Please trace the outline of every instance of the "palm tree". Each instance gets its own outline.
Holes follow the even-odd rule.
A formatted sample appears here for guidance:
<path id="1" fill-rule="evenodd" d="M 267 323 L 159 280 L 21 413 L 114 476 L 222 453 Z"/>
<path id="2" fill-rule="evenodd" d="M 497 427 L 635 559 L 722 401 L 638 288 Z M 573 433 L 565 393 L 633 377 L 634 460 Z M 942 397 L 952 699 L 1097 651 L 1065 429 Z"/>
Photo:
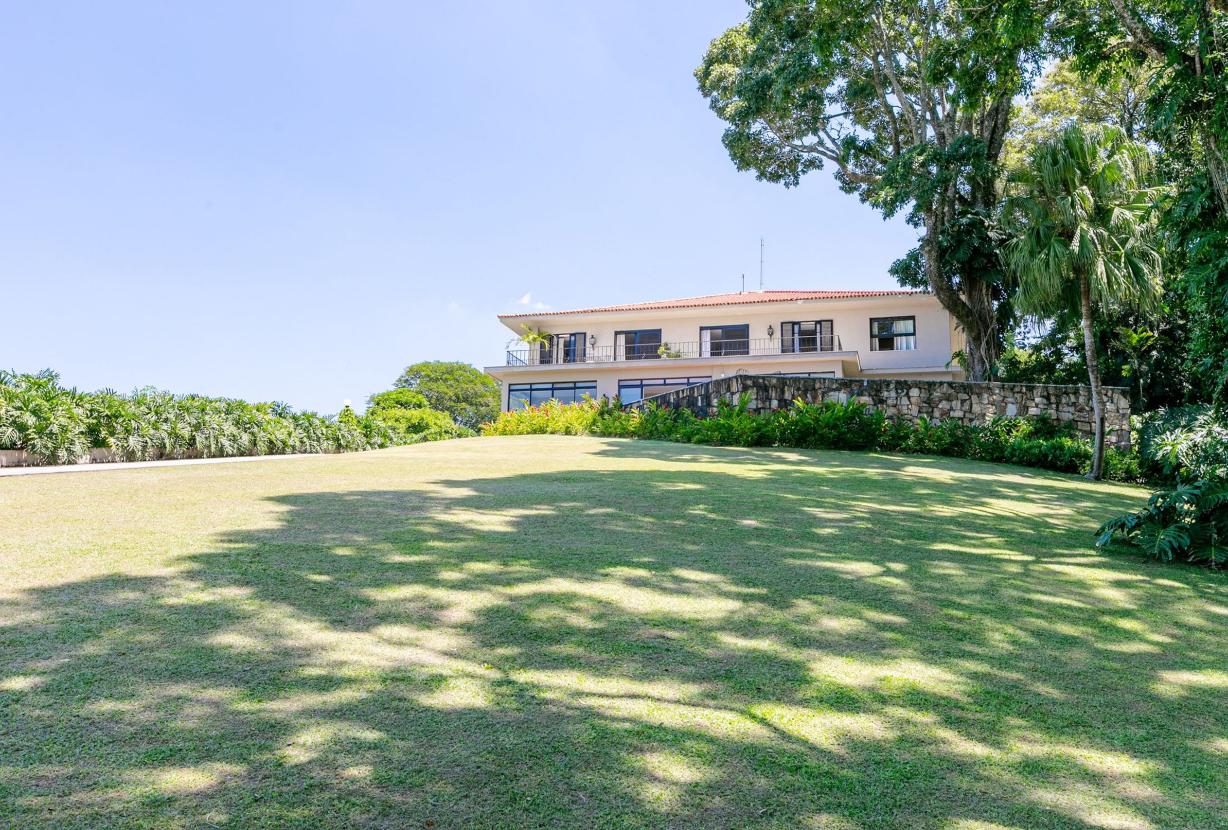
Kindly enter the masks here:
<path id="1" fill-rule="evenodd" d="M 1091 479 L 1101 478 L 1104 447 L 1104 405 L 1092 323 L 1098 307 L 1114 306 L 1148 310 L 1158 304 L 1161 261 L 1151 237 L 1159 188 L 1149 186 L 1151 159 L 1146 147 L 1131 141 L 1116 127 L 1075 125 L 1033 148 L 1028 164 L 1013 176 L 1004 209 L 1005 221 L 1014 236 L 1005 246 L 1004 258 L 1015 283 L 1017 308 L 1023 313 L 1045 318 L 1066 309 L 1080 313 L 1092 400 L 1095 435 Z"/>

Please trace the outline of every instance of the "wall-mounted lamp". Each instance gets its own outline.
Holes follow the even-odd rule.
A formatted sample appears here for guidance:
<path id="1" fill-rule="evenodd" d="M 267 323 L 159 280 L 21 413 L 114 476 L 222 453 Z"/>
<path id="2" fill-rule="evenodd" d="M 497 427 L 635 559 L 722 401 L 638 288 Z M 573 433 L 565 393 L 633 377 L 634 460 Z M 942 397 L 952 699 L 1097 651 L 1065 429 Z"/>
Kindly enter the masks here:
<path id="1" fill-rule="evenodd" d="M 773 326 L 769 324 L 767 329 L 767 333 L 770 340 L 774 336 L 775 330 Z"/>
<path id="2" fill-rule="evenodd" d="M 597 340 L 596 334 L 591 334 L 589 337 L 589 343 L 590 347 L 595 347 Z"/>

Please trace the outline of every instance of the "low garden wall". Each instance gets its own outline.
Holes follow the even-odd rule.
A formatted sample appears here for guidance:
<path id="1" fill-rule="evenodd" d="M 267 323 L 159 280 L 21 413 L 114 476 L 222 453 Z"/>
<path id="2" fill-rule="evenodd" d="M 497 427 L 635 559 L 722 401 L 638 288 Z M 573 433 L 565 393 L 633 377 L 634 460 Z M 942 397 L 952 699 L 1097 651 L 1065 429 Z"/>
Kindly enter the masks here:
<path id="1" fill-rule="evenodd" d="M 644 399 L 664 407 L 687 409 L 702 417 L 714 414 L 719 401 L 737 402 L 744 393 L 748 394 L 751 412 L 768 412 L 787 407 L 797 398 L 808 403 L 855 400 L 895 418 L 914 422 L 923 417 L 931 420 L 954 419 L 964 423 L 981 424 L 993 417 L 1046 416 L 1056 421 L 1072 422 L 1079 432 L 1090 437 L 1094 433 L 1090 388 L 1085 386 L 1044 385 L 851 378 L 804 378 L 775 375 L 739 375 L 692 386 Z M 1105 387 L 1106 445 L 1128 450 L 1130 443 L 1130 403 L 1122 388 Z"/>
<path id="2" fill-rule="evenodd" d="M 0 449 L 0 467 L 44 466 L 47 462 L 41 461 L 38 457 L 23 450 Z M 89 453 L 77 459 L 73 464 L 105 463 L 123 461 L 123 458 L 112 450 L 107 448 L 93 448 Z"/>

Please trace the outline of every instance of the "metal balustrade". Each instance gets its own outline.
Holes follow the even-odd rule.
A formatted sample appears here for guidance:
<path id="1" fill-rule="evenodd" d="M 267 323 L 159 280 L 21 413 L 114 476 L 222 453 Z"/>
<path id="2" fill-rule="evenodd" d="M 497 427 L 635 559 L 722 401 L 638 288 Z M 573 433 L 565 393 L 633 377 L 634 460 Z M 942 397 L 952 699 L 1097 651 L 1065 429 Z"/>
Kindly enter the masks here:
<path id="1" fill-rule="evenodd" d="M 590 346 L 586 344 L 584 349 L 534 348 L 507 351 L 506 366 L 582 364 L 648 360 L 666 361 L 684 359 L 702 359 L 732 357 L 775 357 L 799 354 L 814 354 L 843 351 L 838 335 L 813 335 L 790 338 L 771 338 L 728 340 L 665 342 L 657 346 Z"/>

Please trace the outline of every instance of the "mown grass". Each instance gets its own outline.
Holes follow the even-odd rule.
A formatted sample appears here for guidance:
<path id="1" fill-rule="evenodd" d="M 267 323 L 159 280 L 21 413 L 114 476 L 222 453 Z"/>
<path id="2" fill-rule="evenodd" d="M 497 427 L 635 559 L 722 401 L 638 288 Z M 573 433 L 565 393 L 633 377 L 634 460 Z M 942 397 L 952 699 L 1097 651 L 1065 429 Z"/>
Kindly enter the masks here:
<path id="1" fill-rule="evenodd" d="M 937 830 L 1224 827 L 1228 807 L 1228 580 L 1221 574 L 1090 550 L 1090 531 L 1105 517 L 1139 504 L 1141 490 L 975 462 L 853 453 L 711 449 L 647 442 L 544 436 L 469 440 L 304 460 L 0 479 L 0 826 L 30 828 L 420 828 L 917 828 Z"/>

